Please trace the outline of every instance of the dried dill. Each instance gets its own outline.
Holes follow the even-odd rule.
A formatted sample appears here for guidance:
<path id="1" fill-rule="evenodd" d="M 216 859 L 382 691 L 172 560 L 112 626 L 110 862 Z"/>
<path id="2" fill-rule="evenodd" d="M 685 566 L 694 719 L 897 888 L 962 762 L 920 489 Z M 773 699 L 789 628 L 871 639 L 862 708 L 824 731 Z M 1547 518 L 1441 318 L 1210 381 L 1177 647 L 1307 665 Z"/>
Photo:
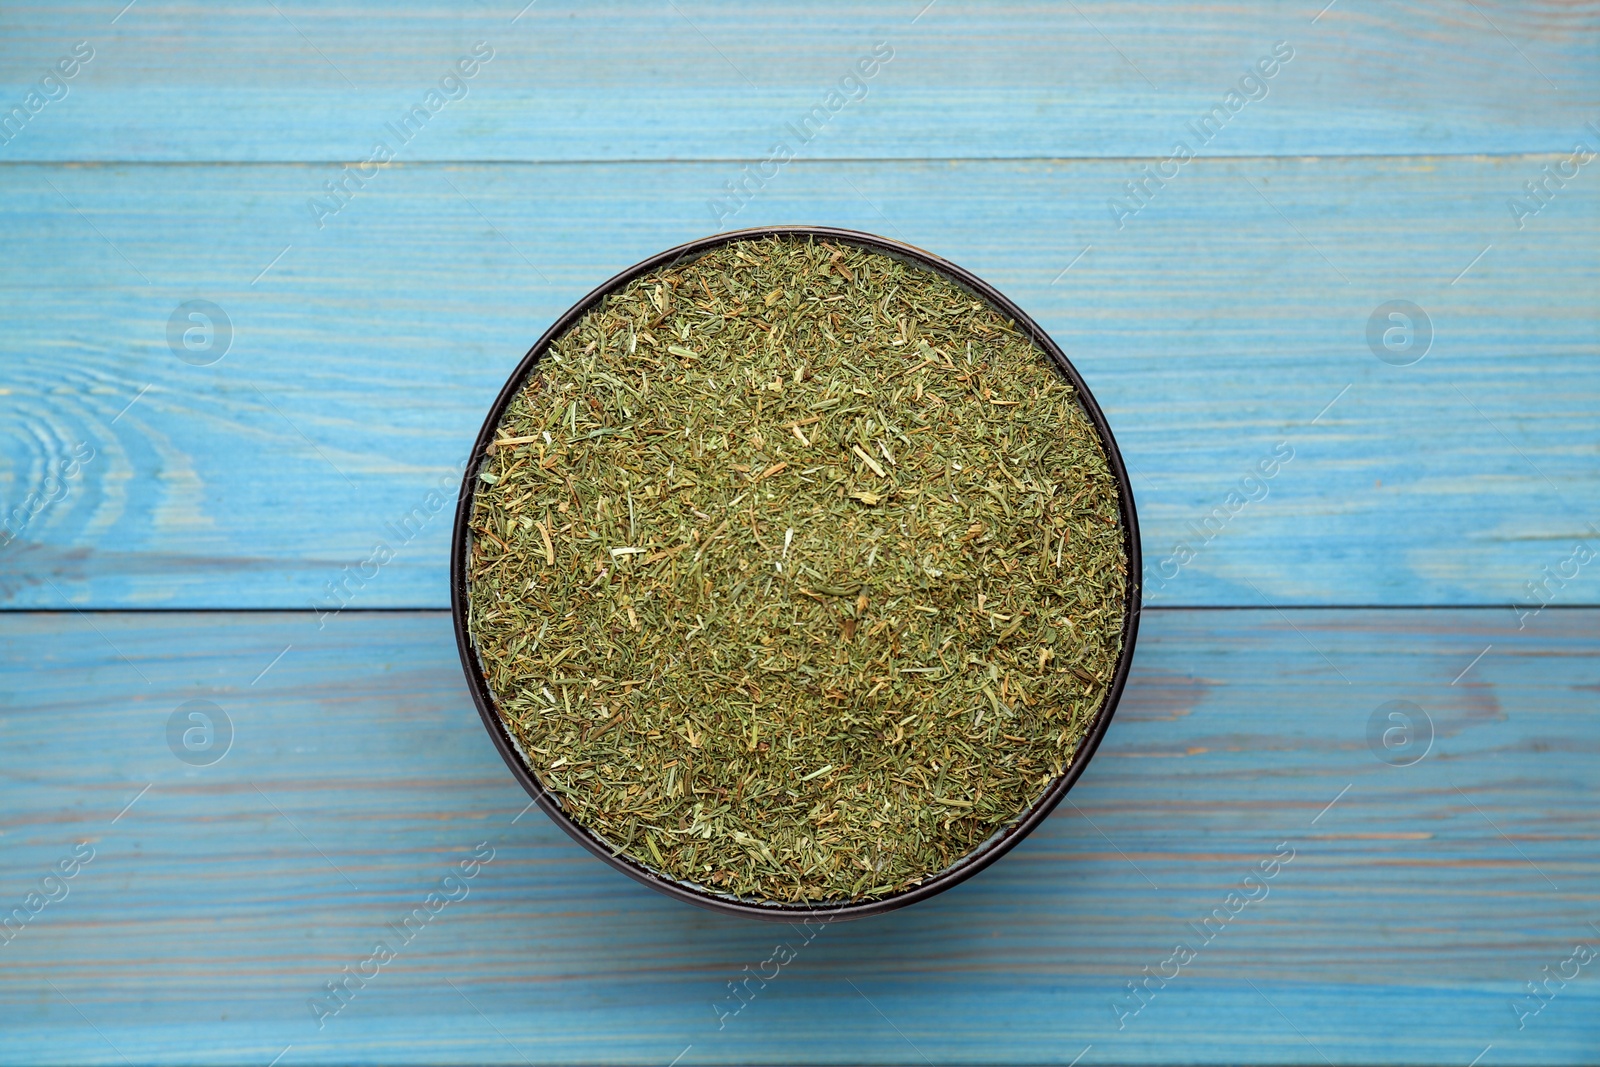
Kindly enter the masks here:
<path id="1" fill-rule="evenodd" d="M 508 409 L 475 483 L 468 568 L 469 629 L 497 708 L 537 775 L 578 823 L 641 865 L 719 896 L 798 903 L 857 901 L 890 895 L 940 872 L 1026 810 L 1069 763 L 1109 690 L 1120 649 L 1128 576 L 1117 489 L 1102 443 L 1069 384 L 1013 322 L 937 272 L 851 243 L 776 237 L 732 243 L 634 281 L 586 314 L 545 354 Z"/>

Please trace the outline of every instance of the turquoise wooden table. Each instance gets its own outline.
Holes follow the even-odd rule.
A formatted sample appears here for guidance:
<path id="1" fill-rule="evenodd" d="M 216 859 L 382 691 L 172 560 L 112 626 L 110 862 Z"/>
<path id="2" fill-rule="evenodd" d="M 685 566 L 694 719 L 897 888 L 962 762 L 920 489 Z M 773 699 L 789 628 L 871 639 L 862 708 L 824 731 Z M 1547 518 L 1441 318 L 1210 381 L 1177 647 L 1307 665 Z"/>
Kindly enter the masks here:
<path id="1" fill-rule="evenodd" d="M 66 2 L 0 8 L 0 543 L 0 1062 L 17 1064 L 898 1063 L 1594 1064 L 1600 1047 L 1600 11 L 1595 4 L 1469 0 L 1183 3 L 563 3 Z M 1129 689 L 1105 743 L 1067 802 L 1015 852 L 954 891 L 883 918 L 810 930 L 723 918 L 659 897 L 598 863 L 528 805 L 479 724 L 461 677 L 446 609 L 447 509 L 435 511 L 500 383 L 555 315 L 612 273 L 665 247 L 721 229 L 778 222 L 848 226 L 911 242 L 969 267 L 1029 309 L 1066 349 L 1107 411 L 1129 465 L 1142 521 L 1147 608 Z M 419 906 L 429 916 L 381 966 L 371 949 Z M 183 745 L 195 708 L 212 726 Z M 1272 479 L 1243 480 L 1274 455 Z"/>

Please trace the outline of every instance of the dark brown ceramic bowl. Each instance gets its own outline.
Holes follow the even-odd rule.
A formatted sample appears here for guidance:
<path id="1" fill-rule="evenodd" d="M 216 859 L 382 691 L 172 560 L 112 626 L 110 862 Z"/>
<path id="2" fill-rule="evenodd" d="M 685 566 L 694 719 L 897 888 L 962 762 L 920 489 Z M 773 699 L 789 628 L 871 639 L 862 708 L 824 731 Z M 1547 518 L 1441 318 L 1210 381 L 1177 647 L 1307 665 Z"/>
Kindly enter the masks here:
<path id="1" fill-rule="evenodd" d="M 1141 603 L 1141 554 L 1131 483 L 1106 419 L 1076 369 L 1043 329 L 1009 299 L 966 270 L 912 246 L 867 233 L 823 227 L 778 226 L 723 233 L 677 246 L 628 268 L 590 292 L 554 322 L 527 354 L 502 388 L 475 441 L 464 476 L 452 537 L 451 599 L 454 628 L 467 683 L 487 731 L 515 777 L 551 819 L 574 840 L 617 870 L 667 895 L 714 911 L 776 921 L 815 919 L 831 922 L 880 914 L 929 898 L 971 877 L 1004 855 L 1044 820 L 1078 780 L 1104 736 L 1125 685 L 1133 655 Z M 645 274 L 693 259 L 724 244 L 773 236 L 814 237 L 852 244 L 917 264 L 945 276 L 1012 319 L 1053 362 L 1075 389 L 1103 444 L 1111 472 L 1117 481 L 1129 574 L 1121 650 L 1111 687 L 1068 767 L 1028 809 L 951 865 L 905 891 L 868 901 L 809 905 L 727 897 L 666 876 L 627 857 L 565 813 L 558 797 L 541 784 L 499 715 L 467 626 L 467 562 L 470 550 L 470 521 L 476 477 L 486 457 L 486 450 L 511 401 L 550 346 L 599 302 Z"/>

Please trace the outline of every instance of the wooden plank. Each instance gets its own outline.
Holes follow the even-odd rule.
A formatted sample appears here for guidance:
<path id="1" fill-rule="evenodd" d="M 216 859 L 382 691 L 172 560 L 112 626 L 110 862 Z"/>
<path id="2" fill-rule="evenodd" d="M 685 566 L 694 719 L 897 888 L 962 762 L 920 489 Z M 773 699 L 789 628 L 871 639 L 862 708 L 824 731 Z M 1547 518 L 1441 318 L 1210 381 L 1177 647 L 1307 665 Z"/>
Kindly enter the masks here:
<path id="1" fill-rule="evenodd" d="M 319 1063 L 641 1063 L 1022 1062 L 1081 1063 L 1469 1063 L 1563 1064 L 1591 1062 L 1600 1037 L 1600 985 L 1590 964 L 1519 1030 L 1513 1005 L 1546 965 L 1558 972 L 1576 943 L 1600 947 L 1600 816 L 1592 765 L 1600 740 L 1600 611 L 1550 609 L 1521 631 L 1504 611 L 1151 611 L 1126 699 L 1100 752 L 1067 803 L 1012 855 L 956 890 L 885 918 L 805 932 L 715 916 L 652 894 L 582 852 L 525 802 L 470 709 L 444 613 L 350 614 L 320 633 L 298 614 L 16 614 L 0 617 L 7 710 L 0 753 L 0 903 L 13 908 L 79 841 L 95 856 L 0 952 L 0 1062 Z M 320 1030 L 308 1004 L 484 840 L 494 860 Z M 1294 853 L 1140 1012 L 1118 1018 L 1128 982 L 1159 966 L 1264 858 Z M 233 726 L 232 750 L 208 767 L 181 763 L 167 745 L 168 716 L 194 698 L 223 707 Z M 1374 712 L 1397 698 L 1424 708 L 1434 737 L 1419 762 L 1381 761 L 1367 741 Z M 719 1029 L 730 981 L 761 965 L 782 941 L 799 955 Z"/>
<path id="2" fill-rule="evenodd" d="M 1400 7 L 1352 0 L 1285 5 L 1259 0 L 1228 4 L 1090 2 L 1058 5 L 912 0 L 885 6 L 835 0 L 780 9 L 709 0 L 655 6 L 546 0 L 447 7 L 423 2 L 181 6 L 74 2 L 8 6 L 0 18 L 0 59 L 7 109 L 78 40 L 90 42 L 93 60 L 0 151 L 5 160 L 325 161 L 367 159 L 375 141 L 482 40 L 494 56 L 402 151 L 408 161 L 765 159 L 779 140 L 807 158 L 1130 157 L 1167 153 L 1187 123 L 1218 104 L 1255 62 L 1283 41 L 1295 56 L 1206 150 L 1225 155 L 1527 152 L 1567 150 L 1600 104 L 1594 6 L 1429 1 Z M 826 98 L 880 42 L 894 56 L 805 143 L 785 130 Z"/>
<path id="3" fill-rule="evenodd" d="M 1154 604 L 1507 603 L 1526 598 L 1600 516 L 1593 413 L 1600 407 L 1598 184 L 1575 180 L 1518 231 L 1505 202 L 1547 159 L 1427 159 L 1196 161 L 1119 231 L 1104 206 L 1130 173 L 1128 162 L 807 165 L 792 167 L 735 220 L 740 224 L 806 219 L 884 232 L 938 252 L 980 273 L 1033 312 L 1069 351 L 1106 409 L 1134 475 Z M 95 457 L 0 555 L 0 595 L 8 606 L 309 607 L 382 540 L 398 557 L 360 587 L 355 606 L 444 606 L 448 518 L 428 498 L 461 460 L 503 378 L 553 317 L 614 271 L 709 229 L 702 198 L 727 168 L 711 165 L 400 167 L 384 173 L 319 231 L 304 211 L 324 172 L 309 167 L 9 167 L 0 172 L 0 233 L 10 254 L 0 264 L 0 411 L 11 429 L 0 448 L 0 492 L 9 514 L 83 441 Z M 1379 361 L 1364 341 L 1373 310 L 1390 299 L 1415 300 L 1431 317 L 1435 339 L 1425 359 L 1405 368 Z M 168 348 L 168 320 L 191 299 L 214 300 L 232 320 L 231 350 L 214 366 L 190 366 Z M 1234 496 L 1246 475 L 1285 448 L 1294 455 L 1249 503 Z M 1544 600 L 1596 602 L 1593 566 L 1548 589 Z"/>

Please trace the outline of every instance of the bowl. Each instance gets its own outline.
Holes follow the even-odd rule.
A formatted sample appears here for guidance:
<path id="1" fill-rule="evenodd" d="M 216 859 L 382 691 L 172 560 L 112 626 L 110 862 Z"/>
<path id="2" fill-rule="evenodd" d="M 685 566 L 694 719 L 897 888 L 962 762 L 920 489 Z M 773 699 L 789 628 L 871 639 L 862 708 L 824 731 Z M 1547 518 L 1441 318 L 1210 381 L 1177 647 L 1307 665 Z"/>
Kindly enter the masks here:
<path id="1" fill-rule="evenodd" d="M 487 732 L 512 773 L 536 804 L 572 839 L 613 868 L 665 895 L 717 912 L 773 921 L 819 920 L 829 922 L 881 914 L 932 897 L 968 879 L 999 859 L 1045 820 L 1080 778 L 1108 728 L 1126 683 L 1136 641 L 1141 600 L 1140 542 L 1131 484 L 1108 423 L 1081 376 L 1047 333 L 1013 302 L 977 276 L 924 250 L 876 235 L 829 227 L 773 226 L 722 233 L 673 247 L 622 271 L 580 299 L 544 332 L 507 380 L 482 424 L 466 466 L 451 541 L 451 602 L 454 630 L 467 684 Z M 1128 570 L 1120 656 L 1105 697 L 1068 764 L 1031 805 L 952 864 L 904 890 L 876 899 L 808 904 L 735 898 L 679 881 L 628 857 L 564 812 L 559 798 L 541 783 L 499 714 L 468 628 L 468 563 L 471 546 L 470 522 L 477 476 L 508 406 L 550 346 L 601 301 L 643 275 L 692 260 L 721 245 L 770 237 L 814 238 L 857 246 L 916 264 L 944 276 L 1011 319 L 1053 363 L 1072 386 L 1100 438 L 1117 488 Z"/>

